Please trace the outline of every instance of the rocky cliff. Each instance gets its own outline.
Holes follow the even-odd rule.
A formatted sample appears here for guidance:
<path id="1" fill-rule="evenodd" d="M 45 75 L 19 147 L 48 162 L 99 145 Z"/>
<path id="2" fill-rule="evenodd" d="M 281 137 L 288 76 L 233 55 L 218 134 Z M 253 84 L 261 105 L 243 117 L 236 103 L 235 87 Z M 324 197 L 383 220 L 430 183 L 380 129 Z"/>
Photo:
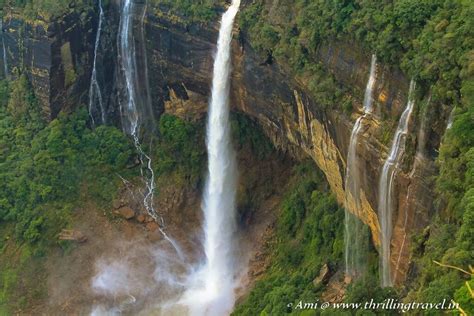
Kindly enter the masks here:
<path id="1" fill-rule="evenodd" d="M 2 57 L 3 75 L 16 76 L 20 70 L 25 70 L 28 75 L 46 118 L 54 118 L 62 108 L 69 108 L 87 100 L 87 94 L 93 57 L 93 43 L 97 26 L 96 12 L 87 6 L 75 6 L 71 3 L 70 10 L 63 16 L 52 18 L 46 18 L 39 16 L 30 19 L 22 15 L 14 8 L 4 15 L 2 27 L 2 38 L 3 52 Z"/>
<path id="2" fill-rule="evenodd" d="M 354 113 L 349 116 L 336 109 L 326 109 L 316 103 L 307 92 L 304 82 L 297 81 L 282 64 L 265 62 L 265 58 L 255 53 L 243 35 L 236 28 L 233 55 L 234 69 L 232 87 L 232 100 L 236 110 L 246 113 L 260 123 L 276 146 L 296 157 L 311 157 L 324 172 L 332 190 L 341 204 L 345 203 L 344 183 L 347 151 L 353 123 L 361 113 L 363 94 L 369 73 L 370 61 L 370 52 L 365 51 L 355 43 L 332 42 L 319 48 L 316 58 L 343 85 L 349 87 L 356 104 Z M 217 33 L 214 26 L 192 25 L 181 23 L 179 17 L 168 15 L 162 11 L 152 11 L 147 18 L 146 27 L 148 42 L 148 53 L 151 58 L 152 88 L 160 100 L 159 105 L 165 111 L 190 118 L 202 115 L 207 106 L 212 69 L 212 61 Z M 393 218 L 394 232 L 391 244 L 392 250 L 391 262 L 396 284 L 400 285 L 406 278 L 410 264 L 410 236 L 427 225 L 433 206 L 433 192 L 430 177 L 435 173 L 434 160 L 444 126 L 445 118 L 440 113 L 422 114 L 428 117 L 422 125 L 418 118 L 411 120 L 409 143 L 403 171 L 397 173 L 395 184 L 398 204 Z M 377 247 L 380 243 L 380 229 L 377 214 L 378 184 L 381 170 L 388 151 L 396 124 L 407 103 L 409 80 L 400 70 L 378 64 L 375 94 L 377 112 L 373 118 L 363 121 L 363 130 L 357 150 L 360 161 L 362 179 L 361 198 L 362 212 L 358 215 L 371 229 L 373 242 Z M 349 197 L 349 208 L 354 211 L 354 201 Z"/>
<path id="3" fill-rule="evenodd" d="M 278 60 L 270 62 L 255 52 L 236 26 L 233 49 L 234 75 L 232 83 L 232 103 L 236 110 L 247 114 L 260 124 L 276 146 L 298 158 L 311 157 L 325 174 L 332 190 L 341 204 L 347 203 L 344 185 L 347 152 L 353 123 L 361 114 L 363 94 L 369 73 L 371 53 L 350 40 L 327 43 L 321 46 L 314 57 L 342 85 L 351 91 L 355 111 L 349 116 L 337 107 L 325 108 L 313 100 L 303 80 L 295 78 L 284 64 L 279 64 Z M 15 68 L 26 69 L 47 116 L 53 119 L 61 109 L 87 101 L 93 55 L 93 47 L 97 26 L 97 9 L 72 10 L 65 16 L 52 21 L 27 22 L 11 11 L 3 23 L 3 39 L 6 50 L 6 64 L 10 74 L 15 74 Z M 155 113 L 169 112 L 192 120 L 203 116 L 207 108 L 218 24 L 185 23 L 183 18 L 169 13 L 164 8 L 149 6 L 146 12 L 145 27 L 149 79 Z M 431 178 L 435 171 L 434 161 L 447 118 L 434 107 L 427 106 L 410 124 L 407 155 L 401 171 L 396 174 L 395 188 L 398 204 L 393 218 L 394 228 L 391 263 L 395 282 L 400 285 L 406 278 L 410 265 L 410 236 L 428 224 L 433 207 L 433 194 Z M 381 171 L 396 124 L 407 102 L 409 79 L 398 69 L 379 63 L 375 88 L 376 112 L 372 118 L 363 121 L 363 132 L 359 139 L 357 151 L 360 161 L 362 178 L 361 199 L 362 210 L 357 215 L 371 228 L 373 244 L 378 247 L 380 243 L 380 229 L 377 215 L 378 183 Z M 118 24 L 118 1 L 112 1 L 106 13 L 106 25 L 101 46 L 99 60 L 103 92 L 108 98 L 106 108 L 109 117 L 116 121 L 118 117 L 114 90 L 119 89 L 114 79 L 117 62 L 116 56 L 115 43 Z M 429 91 L 420 96 L 416 99 L 427 102 Z M 348 198 L 349 209 L 354 210 L 354 199 Z M 421 115 L 427 118 L 420 122 Z"/>

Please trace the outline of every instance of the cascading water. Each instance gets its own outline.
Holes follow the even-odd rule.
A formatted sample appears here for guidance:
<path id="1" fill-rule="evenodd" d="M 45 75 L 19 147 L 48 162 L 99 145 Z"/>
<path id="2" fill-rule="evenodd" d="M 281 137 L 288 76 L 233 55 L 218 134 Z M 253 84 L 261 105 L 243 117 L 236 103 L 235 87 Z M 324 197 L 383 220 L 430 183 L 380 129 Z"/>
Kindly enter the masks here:
<path id="1" fill-rule="evenodd" d="M 142 148 L 139 137 L 140 129 L 140 119 L 139 106 L 138 102 L 143 102 L 142 97 L 140 99 L 138 86 L 140 86 L 136 57 L 136 52 L 133 34 L 133 17 L 135 6 L 133 0 L 124 0 L 122 7 L 122 11 L 119 30 L 119 59 L 124 78 L 125 88 L 125 97 L 120 100 L 120 107 L 122 115 L 122 125 L 125 132 L 132 136 L 136 148 L 139 153 L 141 164 L 145 167 L 146 171 L 142 170 L 142 174 L 146 180 L 146 189 L 143 202 L 146 210 L 154 219 L 162 224 L 162 220 L 155 211 L 153 202 L 155 187 L 155 177 L 150 156 L 146 154 Z"/>
<path id="2" fill-rule="evenodd" d="M 103 100 L 101 91 L 97 76 L 97 58 L 101 35 L 104 18 L 104 13 L 102 4 L 102 0 L 98 0 L 99 12 L 99 20 L 97 32 L 95 41 L 94 54 L 93 67 L 89 92 L 89 114 L 91 118 L 92 124 L 95 125 L 96 123 L 94 118 L 95 114 L 99 109 L 100 112 L 100 122 L 98 123 L 104 124 L 106 123 L 105 110 L 104 112 Z M 97 104 L 100 105 L 98 109 L 94 106 Z"/>
<path id="3" fill-rule="evenodd" d="M 4 72 L 5 78 L 9 78 L 8 64 L 6 47 L 4 37 L 3 25 L 3 21 L 1 19 L 0 21 L 0 29 L 2 32 L 2 42 L 3 60 Z"/>
<path id="4" fill-rule="evenodd" d="M 212 93 L 208 115 L 207 131 L 208 173 L 203 202 L 205 239 L 204 246 L 206 257 L 206 262 L 196 273 L 192 278 L 190 287 L 183 297 L 184 304 L 187 305 L 192 315 L 224 315 L 230 313 L 235 301 L 236 274 L 234 252 L 234 242 L 236 227 L 235 200 L 236 190 L 236 159 L 231 143 L 229 115 L 229 98 L 231 63 L 231 46 L 233 23 L 240 6 L 240 0 L 233 0 L 231 5 L 222 17 L 215 60 L 212 87 Z"/>
<path id="5" fill-rule="evenodd" d="M 362 126 L 362 121 L 372 114 L 373 108 L 373 89 L 376 79 L 376 56 L 373 54 L 371 62 L 370 73 L 365 92 L 363 109 L 364 114 L 358 118 L 352 130 L 348 152 L 345 185 L 346 198 L 345 215 L 345 253 L 346 275 L 351 277 L 355 277 L 363 273 L 364 268 L 365 256 L 368 245 L 368 231 L 366 225 L 361 222 L 354 213 L 358 215 L 360 208 L 360 170 L 357 155 L 357 145 L 359 136 Z"/>
<path id="6" fill-rule="evenodd" d="M 409 123 L 414 107 L 414 93 L 416 84 L 414 80 L 411 80 L 407 105 L 400 119 L 391 147 L 390 153 L 385 162 L 382 171 L 379 184 L 379 190 L 378 213 L 381 229 L 381 284 L 384 288 L 393 284 L 391 275 L 390 260 L 391 255 L 390 246 L 392 234 L 393 195 L 393 183 L 396 171 L 403 157 L 405 149 Z"/>
<path id="7" fill-rule="evenodd" d="M 145 119 L 153 122 L 153 113 L 151 109 L 151 103 L 148 83 L 146 54 L 144 46 L 144 40 L 143 27 L 146 10 L 146 1 L 140 15 L 140 30 L 138 42 L 142 45 L 140 48 L 143 55 L 141 69 L 143 69 L 141 77 L 138 70 L 137 51 L 133 34 L 133 27 L 134 13 L 139 10 L 133 0 L 124 0 L 122 7 L 119 30 L 119 60 L 124 81 L 125 91 L 125 96 L 120 99 L 119 103 L 122 116 L 122 126 L 125 132 L 132 137 L 140 158 L 142 176 L 145 180 L 145 189 L 143 203 L 147 212 L 154 220 L 160 224 L 159 230 L 163 236 L 173 247 L 180 258 L 184 256 L 177 243 L 167 235 L 163 229 L 164 224 L 163 219 L 156 211 L 154 207 L 155 175 L 152 165 L 152 158 L 144 151 L 140 142 L 140 128 L 144 123 Z"/>

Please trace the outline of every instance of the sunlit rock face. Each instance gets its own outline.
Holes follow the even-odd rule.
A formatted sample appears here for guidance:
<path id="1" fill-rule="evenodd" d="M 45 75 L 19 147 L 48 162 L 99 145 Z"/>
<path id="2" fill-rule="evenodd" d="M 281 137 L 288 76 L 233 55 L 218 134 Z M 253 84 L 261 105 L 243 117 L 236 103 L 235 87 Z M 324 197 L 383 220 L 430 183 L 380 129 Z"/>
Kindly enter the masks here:
<path id="1" fill-rule="evenodd" d="M 234 68 L 231 93 L 232 103 L 236 110 L 244 112 L 258 121 L 276 146 L 298 158 L 311 157 L 324 172 L 332 190 L 340 203 L 344 203 L 345 195 L 344 182 L 347 152 L 352 127 L 356 118 L 362 115 L 363 96 L 369 73 L 371 54 L 358 48 L 356 43 L 345 44 L 335 42 L 321 47 L 318 51 L 318 58 L 342 85 L 350 86 L 356 101 L 356 109 L 350 118 L 338 110 L 325 110 L 315 102 L 306 91 L 305 83 L 294 80 L 277 61 L 270 65 L 264 63 L 264 58 L 255 53 L 247 42 L 239 36 L 236 26 L 233 52 Z M 184 25 L 175 17 L 162 12 L 159 17 L 153 15 L 147 19 L 147 36 L 151 39 L 148 43 L 154 87 L 155 101 L 162 110 L 190 119 L 202 117 L 207 107 L 212 69 L 212 55 L 215 51 L 216 26 Z M 370 227 L 373 242 L 378 248 L 380 244 L 380 227 L 377 212 L 377 187 L 382 167 L 390 144 L 385 144 L 378 140 L 383 131 L 382 117 L 392 117 L 396 121 L 405 107 L 410 81 L 399 71 L 380 64 L 377 69 L 377 78 L 374 89 L 375 108 L 373 118 L 364 121 L 357 148 L 360 171 L 362 175 L 358 217 Z M 405 280 L 410 264 L 409 250 L 410 234 L 426 226 L 432 206 L 432 188 L 428 176 L 433 174 L 433 155 L 428 155 L 410 162 L 397 174 L 394 187 L 397 203 L 393 217 L 393 230 L 391 260 L 394 283 L 398 285 Z M 431 153 L 440 142 L 436 129 L 428 129 L 425 141 Z M 417 135 L 420 123 L 415 120 L 409 128 L 410 133 Z M 410 139 L 415 147 L 419 141 Z M 392 126 L 391 135 L 396 126 Z"/>

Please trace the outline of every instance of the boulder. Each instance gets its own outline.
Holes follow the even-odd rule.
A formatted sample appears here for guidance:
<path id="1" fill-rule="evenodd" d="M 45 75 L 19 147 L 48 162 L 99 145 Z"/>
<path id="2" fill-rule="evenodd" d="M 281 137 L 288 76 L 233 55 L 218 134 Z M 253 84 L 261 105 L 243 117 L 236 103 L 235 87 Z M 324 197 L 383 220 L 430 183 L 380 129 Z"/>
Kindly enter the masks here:
<path id="1" fill-rule="evenodd" d="M 146 224 L 146 228 L 151 232 L 155 232 L 159 227 L 157 223 L 155 222 L 150 222 Z"/>
<path id="2" fill-rule="evenodd" d="M 130 208 L 130 207 L 125 206 L 118 209 L 118 210 L 114 212 L 115 214 L 120 216 L 128 220 L 133 219 L 131 218 L 135 217 L 135 211 Z"/>
<path id="3" fill-rule="evenodd" d="M 125 204 L 125 202 L 121 199 L 117 199 L 112 202 L 112 205 L 114 209 L 118 209 L 124 206 Z"/>
<path id="4" fill-rule="evenodd" d="M 81 231 L 70 229 L 63 229 L 59 235 L 59 240 L 65 240 L 74 241 L 79 243 L 83 243 L 87 241 L 87 236 L 84 235 Z"/>
<path id="5" fill-rule="evenodd" d="M 324 264 L 320 271 L 319 275 L 313 281 L 313 285 L 316 286 L 321 285 L 319 284 L 327 283 L 330 277 L 330 270 L 328 265 L 326 264 Z"/>
<path id="6" fill-rule="evenodd" d="M 144 223 L 146 219 L 145 215 L 141 214 L 140 213 L 137 217 L 137 221 L 140 223 Z"/>

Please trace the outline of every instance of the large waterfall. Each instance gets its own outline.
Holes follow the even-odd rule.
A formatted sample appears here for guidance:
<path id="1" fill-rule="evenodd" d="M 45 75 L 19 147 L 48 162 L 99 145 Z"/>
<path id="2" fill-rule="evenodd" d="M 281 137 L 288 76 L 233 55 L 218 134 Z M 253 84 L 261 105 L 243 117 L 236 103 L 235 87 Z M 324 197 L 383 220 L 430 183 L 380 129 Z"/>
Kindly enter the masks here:
<path id="1" fill-rule="evenodd" d="M 366 226 L 355 214 L 359 213 L 361 207 L 360 202 L 360 168 L 357 155 L 357 148 L 359 136 L 362 126 L 362 121 L 372 114 L 373 108 L 373 89 L 376 79 L 376 72 L 377 64 L 375 55 L 373 55 L 371 62 L 370 73 L 365 92 L 363 108 L 364 114 L 358 118 L 352 130 L 348 152 L 345 185 L 346 198 L 345 213 L 345 255 L 346 275 L 352 277 L 356 277 L 364 272 L 366 257 L 368 246 L 368 230 Z"/>
<path id="2" fill-rule="evenodd" d="M 409 122 L 414 108 L 414 100 L 415 82 L 413 79 L 410 84 L 407 105 L 401 117 L 391 146 L 390 153 L 385 162 L 382 171 L 379 184 L 379 190 L 378 213 L 381 229 L 381 285 L 384 287 L 392 285 L 392 281 L 390 263 L 390 246 L 392 234 L 393 196 L 393 184 L 395 177 L 396 171 L 404 155 Z"/>
<path id="3" fill-rule="evenodd" d="M 96 123 L 95 118 L 97 112 L 101 124 L 106 124 L 106 119 L 101 90 L 98 82 L 97 73 L 97 58 L 100 41 L 104 19 L 104 13 L 102 4 L 102 0 L 99 0 L 98 4 L 99 8 L 99 20 L 94 49 L 94 53 L 93 66 L 90 84 L 89 93 L 89 114 L 93 125 L 97 124 Z"/>
<path id="4" fill-rule="evenodd" d="M 146 211 L 157 221 L 163 222 L 155 210 L 153 205 L 155 186 L 155 177 L 152 165 L 151 157 L 145 153 L 140 142 L 140 128 L 143 124 L 145 118 L 149 119 L 152 114 L 148 88 L 146 71 L 138 72 L 137 49 L 135 42 L 133 27 L 134 16 L 139 11 L 136 4 L 131 0 L 124 0 L 122 7 L 119 30 L 119 61 L 124 82 L 124 97 L 120 98 L 120 107 L 122 118 L 122 125 L 125 132 L 132 136 L 136 148 L 139 153 L 142 166 L 142 174 L 146 182 L 146 188 L 143 201 Z M 141 40 L 139 41 L 143 46 L 143 21 L 146 8 L 143 8 L 140 17 L 140 33 Z M 145 49 L 141 46 L 143 58 L 145 65 L 141 68 L 146 69 Z"/>
<path id="5" fill-rule="evenodd" d="M 240 5 L 240 0 L 233 0 L 231 5 L 222 17 L 215 60 L 212 87 L 212 93 L 208 115 L 207 132 L 208 167 L 208 176 L 205 189 L 203 202 L 205 239 L 204 246 L 206 261 L 193 278 L 190 288 L 184 295 L 184 299 L 189 308 L 192 315 L 224 315 L 230 313 L 233 307 L 235 299 L 234 291 L 236 286 L 235 273 L 234 242 L 236 227 L 235 199 L 236 191 L 236 161 L 231 142 L 229 115 L 229 98 L 231 63 L 231 46 L 233 23 Z"/>

